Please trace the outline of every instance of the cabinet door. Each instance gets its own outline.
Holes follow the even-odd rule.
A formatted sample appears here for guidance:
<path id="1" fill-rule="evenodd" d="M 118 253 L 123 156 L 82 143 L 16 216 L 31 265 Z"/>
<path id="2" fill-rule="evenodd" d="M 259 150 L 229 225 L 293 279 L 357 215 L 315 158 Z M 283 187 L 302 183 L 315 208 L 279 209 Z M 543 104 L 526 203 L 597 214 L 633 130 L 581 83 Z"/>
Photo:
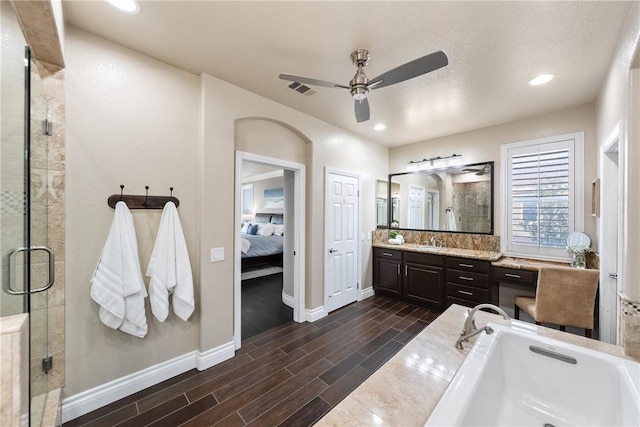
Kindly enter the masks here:
<path id="1" fill-rule="evenodd" d="M 439 267 L 427 266 L 419 264 L 405 263 L 404 279 L 403 283 L 404 287 L 404 296 L 420 302 L 427 303 L 431 305 L 441 306 L 443 302 L 443 269 Z"/>
<path id="2" fill-rule="evenodd" d="M 388 295 L 401 296 L 401 281 L 402 277 L 400 272 L 401 266 L 401 262 L 399 261 L 380 258 L 376 258 L 374 276 L 375 280 L 374 289 L 379 290 Z"/>

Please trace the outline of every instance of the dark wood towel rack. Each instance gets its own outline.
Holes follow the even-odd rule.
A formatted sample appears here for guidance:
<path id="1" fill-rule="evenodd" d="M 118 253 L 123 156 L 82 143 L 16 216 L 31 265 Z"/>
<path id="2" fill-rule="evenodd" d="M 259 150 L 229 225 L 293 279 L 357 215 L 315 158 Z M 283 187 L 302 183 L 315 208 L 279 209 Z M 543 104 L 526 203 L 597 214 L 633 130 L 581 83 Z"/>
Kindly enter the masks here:
<path id="1" fill-rule="evenodd" d="M 108 199 L 108 204 L 110 207 L 115 209 L 115 205 L 120 201 L 124 201 L 128 205 L 129 209 L 163 209 L 165 204 L 170 201 L 171 201 L 178 207 L 180 203 L 179 199 L 173 196 L 172 195 L 173 187 L 169 187 L 171 192 L 170 196 L 160 196 L 148 195 L 148 191 L 149 187 L 145 185 L 146 195 L 131 195 L 123 194 L 124 185 L 120 185 L 121 193 L 111 195 Z"/>

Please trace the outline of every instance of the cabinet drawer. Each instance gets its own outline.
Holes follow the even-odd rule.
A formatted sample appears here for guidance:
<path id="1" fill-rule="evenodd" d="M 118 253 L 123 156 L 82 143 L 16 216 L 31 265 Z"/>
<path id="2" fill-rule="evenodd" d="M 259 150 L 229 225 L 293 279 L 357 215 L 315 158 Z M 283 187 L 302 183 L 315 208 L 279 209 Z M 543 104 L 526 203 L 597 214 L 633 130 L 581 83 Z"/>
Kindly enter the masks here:
<path id="1" fill-rule="evenodd" d="M 434 266 L 444 266 L 444 256 L 431 254 L 422 253 L 406 251 L 404 254 L 404 261 L 407 262 L 415 263 Z"/>
<path id="2" fill-rule="evenodd" d="M 480 289 L 472 287 L 450 283 L 448 283 L 447 288 L 447 296 L 452 298 L 463 299 L 468 301 L 472 301 L 480 303 L 484 302 L 488 302 L 488 290 L 484 289 Z"/>
<path id="3" fill-rule="evenodd" d="M 501 267 L 493 267 L 493 281 L 500 281 L 520 283 L 526 284 L 535 285 L 537 280 L 537 272 L 517 269 L 512 269 Z"/>
<path id="4" fill-rule="evenodd" d="M 490 262 L 488 261 L 475 259 L 455 257 L 447 257 L 447 268 L 452 269 L 466 271 L 471 271 L 479 273 L 483 273 L 488 274 L 490 269 Z"/>
<path id="5" fill-rule="evenodd" d="M 466 271 L 452 270 L 447 270 L 447 282 L 452 283 L 479 288 L 489 289 L 489 279 L 487 274 L 478 273 Z"/>
<path id="6" fill-rule="evenodd" d="M 398 250 L 394 250 L 381 248 L 374 248 L 374 256 L 386 259 L 398 260 L 402 260 L 402 251 Z"/>

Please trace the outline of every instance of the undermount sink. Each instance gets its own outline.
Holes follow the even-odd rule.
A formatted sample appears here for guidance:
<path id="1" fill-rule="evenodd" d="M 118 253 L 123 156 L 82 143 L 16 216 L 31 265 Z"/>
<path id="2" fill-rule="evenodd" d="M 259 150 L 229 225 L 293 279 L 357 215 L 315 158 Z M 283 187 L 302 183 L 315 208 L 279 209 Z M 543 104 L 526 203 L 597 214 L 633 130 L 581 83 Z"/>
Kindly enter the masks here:
<path id="1" fill-rule="evenodd" d="M 446 248 L 442 247 L 438 247 L 427 245 L 418 245 L 418 249 L 423 250 L 431 251 L 434 252 L 438 252 L 443 250 L 444 249 Z"/>

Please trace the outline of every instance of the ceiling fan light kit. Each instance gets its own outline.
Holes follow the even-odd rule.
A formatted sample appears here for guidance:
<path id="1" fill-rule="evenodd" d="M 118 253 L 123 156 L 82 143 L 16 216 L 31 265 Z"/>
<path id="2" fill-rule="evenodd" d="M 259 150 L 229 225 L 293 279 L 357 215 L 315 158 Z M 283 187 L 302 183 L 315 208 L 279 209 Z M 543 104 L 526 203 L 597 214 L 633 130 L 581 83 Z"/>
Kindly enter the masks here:
<path id="1" fill-rule="evenodd" d="M 354 100 L 354 109 L 357 122 L 369 121 L 370 113 L 367 97 L 370 90 L 377 89 L 410 79 L 446 66 L 449 62 L 446 54 L 442 51 L 435 52 L 412 61 L 388 71 L 373 79 L 368 79 L 363 69 L 369 62 L 371 55 L 369 51 L 364 49 L 357 49 L 351 53 L 350 57 L 357 70 L 354 76 L 350 81 L 348 86 L 322 80 L 286 74 L 279 74 L 280 79 L 313 85 L 335 88 L 349 89 L 351 95 Z"/>

